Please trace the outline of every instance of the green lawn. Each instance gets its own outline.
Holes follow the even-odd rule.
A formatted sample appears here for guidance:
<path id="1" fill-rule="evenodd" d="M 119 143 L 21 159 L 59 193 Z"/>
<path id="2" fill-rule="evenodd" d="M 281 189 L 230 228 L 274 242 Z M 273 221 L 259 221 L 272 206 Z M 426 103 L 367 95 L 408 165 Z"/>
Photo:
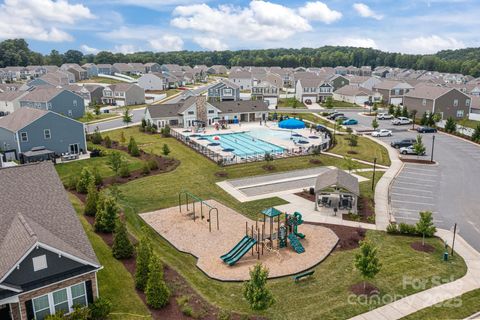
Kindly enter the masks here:
<path id="1" fill-rule="evenodd" d="M 306 105 L 303 103 L 299 101 L 294 98 L 280 98 L 278 99 L 277 108 L 292 108 L 307 109 Z"/>
<path id="2" fill-rule="evenodd" d="M 390 160 L 386 148 L 371 140 L 365 137 L 358 136 L 358 145 L 352 148 L 348 145 L 349 141 L 346 139 L 347 135 L 337 135 L 336 138 L 337 143 L 329 152 L 338 154 L 366 161 L 373 162 L 375 157 L 377 160 L 377 164 L 389 166 L 390 164 Z M 355 154 L 347 154 L 351 149 L 357 153 Z"/>
<path id="3" fill-rule="evenodd" d="M 463 319 L 472 315 L 480 311 L 480 288 L 466 293 L 459 297 L 454 298 L 430 307 L 423 309 L 403 318 L 405 320 L 428 320 L 451 319 Z"/>
<path id="4" fill-rule="evenodd" d="M 109 119 L 115 117 L 119 117 L 120 115 L 116 113 L 102 113 L 98 115 L 95 115 L 93 112 L 91 117 L 90 117 L 86 115 L 78 119 L 75 119 L 81 122 L 85 123 L 98 120 L 104 120 Z"/>
<path id="5" fill-rule="evenodd" d="M 135 292 L 134 280 L 130 273 L 125 268 L 123 264 L 112 256 L 111 250 L 100 237 L 93 230 L 91 226 L 82 215 L 83 211 L 83 205 L 78 198 L 70 194 L 70 200 L 77 212 L 79 218 L 100 263 L 104 268 L 98 272 L 99 295 L 112 301 L 113 310 L 110 319 L 135 319 L 150 318 L 150 312 Z"/>
<path id="6" fill-rule="evenodd" d="M 93 77 L 91 78 L 86 80 L 78 81 L 78 83 L 97 83 L 108 84 L 125 83 L 125 81 L 115 80 L 117 79 L 111 79 L 103 77 Z"/>
<path id="7" fill-rule="evenodd" d="M 360 108 L 361 106 L 347 102 L 342 101 L 332 100 L 332 105 L 333 105 L 332 109 L 336 109 L 353 108 Z M 324 106 L 325 106 L 325 103 L 321 104 Z"/>
<path id="8" fill-rule="evenodd" d="M 135 180 L 119 187 L 122 194 L 121 203 L 125 210 L 129 230 L 137 237 L 141 236 L 143 222 L 138 216 L 138 212 L 145 212 L 177 205 L 179 190 L 186 189 L 205 199 L 215 199 L 247 216 L 254 217 L 263 208 L 284 203 L 281 199 L 277 198 L 241 203 L 231 197 L 214 183 L 223 179 L 215 177 L 214 172 L 226 170 L 229 179 L 267 173 L 261 168 L 264 163 L 252 163 L 220 168 L 215 164 L 174 139 L 140 133 L 137 128 L 123 129 L 127 138 L 133 134 L 139 146 L 159 154 L 163 143 L 167 143 L 172 151 L 171 155 L 181 161 L 181 165 L 175 170 L 168 173 Z M 296 284 L 290 277 L 269 281 L 269 286 L 277 300 L 276 304 L 266 311 L 256 313 L 272 319 L 292 319 L 347 318 L 379 306 L 369 304 L 363 305 L 357 302 L 349 303 L 349 287 L 353 284 L 360 282 L 361 278 L 353 268 L 353 261 L 356 250 L 335 252 L 317 267 L 313 278 Z M 382 270 L 372 282 L 380 289 L 381 297 L 390 294 L 411 294 L 417 291 L 412 287 L 403 288 L 403 276 L 415 277 L 421 280 L 427 280 L 434 276 L 450 279 L 452 275 L 456 278 L 460 277 L 467 271 L 464 262 L 456 254 L 450 262 L 442 262 L 443 243 L 438 239 L 427 239 L 427 242 L 437 248 L 436 253 L 431 255 L 415 251 L 410 248 L 410 243 L 421 239 L 401 236 L 391 236 L 383 232 L 369 231 L 366 236 L 379 247 L 380 259 L 383 265 Z M 181 274 L 195 290 L 210 302 L 223 309 L 253 315 L 242 295 L 242 283 L 226 283 L 211 280 L 195 267 L 196 260 L 193 256 L 179 252 L 152 230 L 148 228 L 147 233 L 162 260 Z M 312 166 L 308 161 L 314 156 L 275 160 L 272 164 L 280 171 L 306 168 Z M 322 165 L 337 165 L 345 169 L 344 160 L 321 155 Z M 108 133 L 112 139 L 118 140 L 121 130 Z M 362 192 L 368 192 L 368 183 L 361 183 Z M 68 173 L 64 168 L 61 174 Z M 427 282 L 427 288 L 432 285 Z"/>
<path id="9" fill-rule="evenodd" d="M 462 119 L 464 120 L 459 120 L 457 123 L 460 125 L 470 128 L 475 129 L 480 125 L 480 121 L 473 120 L 467 119 Z"/>
<path id="10" fill-rule="evenodd" d="M 83 167 L 87 167 L 91 169 L 95 167 L 99 170 L 100 175 L 104 178 L 114 176 L 114 172 L 109 168 L 108 163 L 108 156 L 104 156 L 100 157 L 91 158 L 79 161 L 74 161 L 63 163 L 56 165 L 56 169 L 64 183 L 68 181 L 69 177 L 73 175 L 79 175 Z M 139 169 L 143 167 L 143 161 L 137 158 L 131 156 L 125 152 L 119 151 L 123 154 L 129 165 L 131 171 Z M 98 145 L 94 145 L 89 143 L 89 149 L 92 147 L 111 152 L 111 150 L 102 147 Z M 127 140 L 130 138 L 126 135 Z M 104 137 L 106 136 L 104 133 Z"/>

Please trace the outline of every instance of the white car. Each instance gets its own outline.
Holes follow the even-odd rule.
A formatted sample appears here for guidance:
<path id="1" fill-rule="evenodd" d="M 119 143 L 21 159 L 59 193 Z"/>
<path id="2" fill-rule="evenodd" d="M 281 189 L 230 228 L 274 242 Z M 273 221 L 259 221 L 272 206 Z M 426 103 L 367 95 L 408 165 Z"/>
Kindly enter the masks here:
<path id="1" fill-rule="evenodd" d="M 399 117 L 394 119 L 390 122 L 394 125 L 407 125 L 412 123 L 412 120 L 408 118 L 404 117 Z"/>
<path id="2" fill-rule="evenodd" d="M 379 130 L 373 131 L 371 134 L 372 137 L 388 137 L 392 136 L 392 131 L 390 130 L 385 129 L 381 129 Z"/>
<path id="3" fill-rule="evenodd" d="M 382 120 L 387 120 L 395 118 L 393 116 L 393 115 L 386 113 L 381 113 L 377 115 L 377 119 Z"/>
<path id="4" fill-rule="evenodd" d="M 415 150 L 413 144 L 412 146 L 404 147 L 400 148 L 399 151 L 401 154 L 406 155 L 408 154 L 413 155 L 417 155 L 417 152 Z M 426 154 L 425 151 L 419 156 L 422 156 Z"/>

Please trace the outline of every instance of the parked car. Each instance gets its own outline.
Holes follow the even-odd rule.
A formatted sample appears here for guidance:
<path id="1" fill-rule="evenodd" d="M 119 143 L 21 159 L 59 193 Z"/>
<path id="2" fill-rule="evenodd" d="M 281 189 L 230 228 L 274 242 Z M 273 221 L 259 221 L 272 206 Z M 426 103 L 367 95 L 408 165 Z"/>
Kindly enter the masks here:
<path id="1" fill-rule="evenodd" d="M 407 125 L 412 123 L 412 120 L 408 118 L 404 117 L 399 117 L 394 119 L 390 122 L 394 125 Z"/>
<path id="2" fill-rule="evenodd" d="M 344 116 L 344 114 L 343 113 L 335 112 L 333 113 L 328 116 L 327 115 L 327 119 L 334 120 L 337 118 L 335 117 Z"/>
<path id="3" fill-rule="evenodd" d="M 325 132 L 329 130 L 324 126 L 320 125 L 317 124 L 316 126 L 316 130 L 321 132 Z"/>
<path id="4" fill-rule="evenodd" d="M 414 145 L 409 146 L 400 148 L 399 152 L 404 155 L 410 154 L 411 155 L 418 155 L 413 146 Z M 425 155 L 425 150 L 422 154 L 418 154 L 421 156 Z"/>
<path id="5" fill-rule="evenodd" d="M 380 120 L 389 120 L 394 118 L 393 115 L 386 113 L 380 113 L 377 115 L 377 119 Z"/>
<path id="6" fill-rule="evenodd" d="M 341 124 L 346 125 L 357 125 L 358 123 L 358 121 L 354 119 L 350 118 L 351 119 L 348 119 L 342 122 L 344 123 Z"/>
<path id="7" fill-rule="evenodd" d="M 312 101 L 310 99 L 306 99 L 304 102 L 305 104 L 310 105 L 312 104 Z"/>
<path id="8" fill-rule="evenodd" d="M 435 128 L 424 126 L 419 126 L 416 128 L 417 132 L 422 133 L 436 133 L 437 131 L 437 129 Z"/>
<path id="9" fill-rule="evenodd" d="M 371 134 L 372 137 L 388 137 L 392 136 L 392 131 L 390 130 L 385 129 L 381 129 L 379 130 L 373 131 Z"/>
<path id="10" fill-rule="evenodd" d="M 335 117 L 335 119 L 334 119 L 336 122 L 341 121 L 343 124 L 343 121 L 348 120 L 348 117 L 347 117 L 343 115 Z"/>
<path id="11" fill-rule="evenodd" d="M 391 142 L 391 146 L 398 149 L 399 148 L 411 146 L 417 141 L 414 139 L 402 139 L 404 140 L 393 141 Z"/>

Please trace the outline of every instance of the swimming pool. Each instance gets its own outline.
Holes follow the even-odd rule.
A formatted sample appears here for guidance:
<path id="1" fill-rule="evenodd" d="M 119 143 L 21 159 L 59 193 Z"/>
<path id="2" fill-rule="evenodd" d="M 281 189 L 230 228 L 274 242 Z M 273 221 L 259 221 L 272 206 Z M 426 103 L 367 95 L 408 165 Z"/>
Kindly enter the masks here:
<path id="1" fill-rule="evenodd" d="M 214 143 L 219 143 L 222 149 L 233 149 L 232 153 L 238 156 L 243 156 L 264 155 L 265 153 L 269 153 L 274 154 L 283 153 L 284 148 L 268 142 L 264 141 L 245 132 L 235 133 L 213 135 L 209 135 L 205 136 L 209 142 Z M 220 139 L 218 140 L 214 139 L 217 135 Z"/>
<path id="2" fill-rule="evenodd" d="M 252 129 L 247 133 L 255 138 L 262 139 L 275 138 L 280 139 L 286 141 L 295 140 L 297 141 L 305 137 L 302 136 L 296 133 L 289 130 L 268 129 L 262 128 L 255 128 L 257 129 Z"/>

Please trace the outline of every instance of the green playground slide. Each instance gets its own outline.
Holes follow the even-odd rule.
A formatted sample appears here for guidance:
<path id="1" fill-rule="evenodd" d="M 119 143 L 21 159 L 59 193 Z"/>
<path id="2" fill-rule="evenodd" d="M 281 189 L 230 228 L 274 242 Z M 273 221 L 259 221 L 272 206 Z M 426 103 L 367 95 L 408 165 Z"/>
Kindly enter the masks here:
<path id="1" fill-rule="evenodd" d="M 295 234 L 291 233 L 292 234 L 289 234 L 288 238 L 290 242 L 290 244 L 295 251 L 300 254 L 305 252 L 305 250 L 303 246 Z"/>
<path id="2" fill-rule="evenodd" d="M 257 242 L 255 239 L 251 238 L 250 237 L 248 241 L 245 245 L 245 246 L 238 251 L 236 255 L 227 260 L 225 260 L 226 263 L 231 266 L 233 265 L 245 255 Z"/>
<path id="3" fill-rule="evenodd" d="M 246 236 L 239 241 L 228 253 L 221 256 L 220 258 L 225 262 L 236 254 L 251 238 L 248 236 Z"/>

